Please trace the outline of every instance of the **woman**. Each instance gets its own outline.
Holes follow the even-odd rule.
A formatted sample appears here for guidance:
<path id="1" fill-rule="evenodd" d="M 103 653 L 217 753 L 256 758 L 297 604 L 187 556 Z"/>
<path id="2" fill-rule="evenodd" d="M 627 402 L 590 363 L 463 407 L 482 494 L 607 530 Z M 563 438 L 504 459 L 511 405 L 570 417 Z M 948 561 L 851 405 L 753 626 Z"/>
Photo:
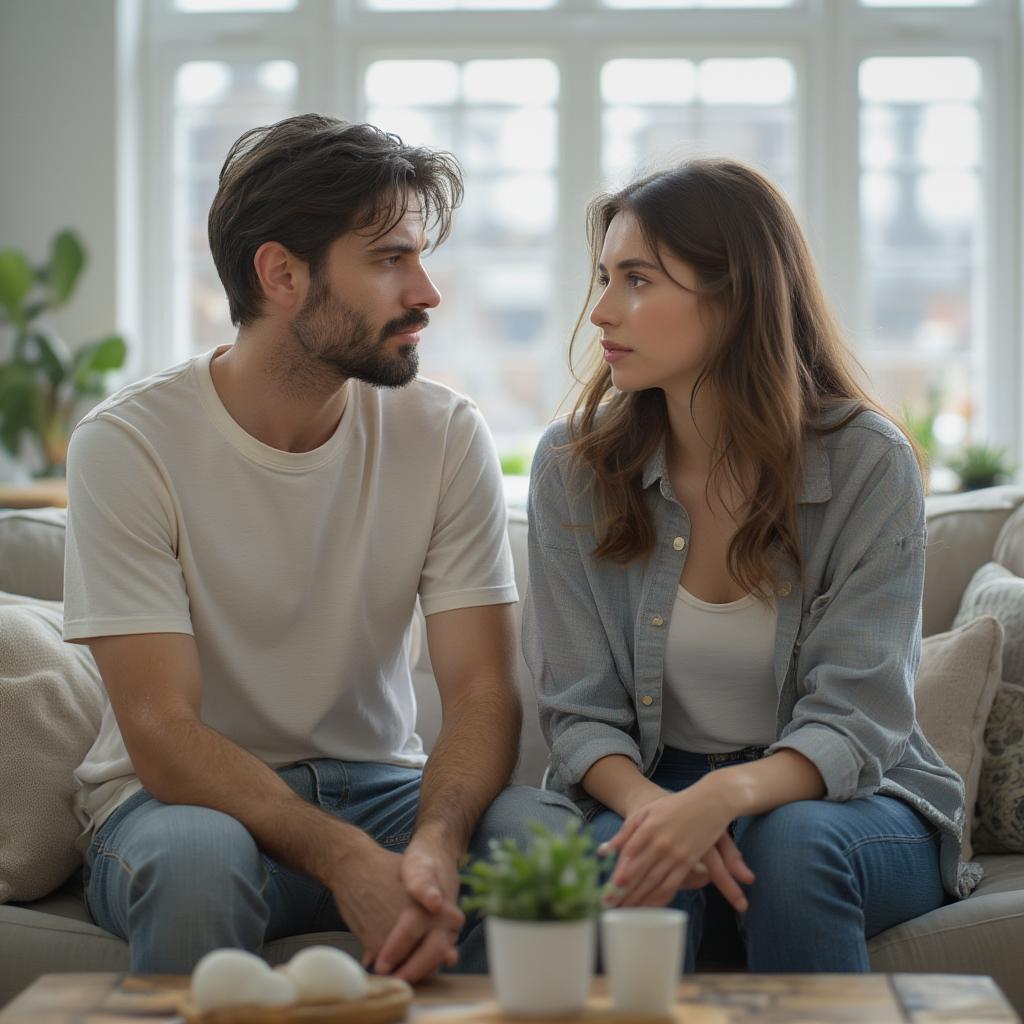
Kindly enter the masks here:
<path id="1" fill-rule="evenodd" d="M 617 851 L 612 905 L 679 905 L 690 914 L 686 967 L 692 971 L 706 914 L 738 912 L 753 971 L 868 971 L 866 938 L 971 891 L 978 869 L 959 863 L 965 803 L 961 780 L 938 757 L 915 723 L 913 687 L 919 661 L 925 536 L 922 478 L 915 448 L 858 386 L 794 214 L 776 188 L 756 171 L 732 161 L 692 161 L 592 202 L 588 230 L 599 297 L 589 316 L 600 332 L 599 359 L 571 416 L 547 430 L 535 460 L 530 493 L 530 595 L 525 642 L 551 756 L 546 785 L 575 797 L 606 847 Z"/>

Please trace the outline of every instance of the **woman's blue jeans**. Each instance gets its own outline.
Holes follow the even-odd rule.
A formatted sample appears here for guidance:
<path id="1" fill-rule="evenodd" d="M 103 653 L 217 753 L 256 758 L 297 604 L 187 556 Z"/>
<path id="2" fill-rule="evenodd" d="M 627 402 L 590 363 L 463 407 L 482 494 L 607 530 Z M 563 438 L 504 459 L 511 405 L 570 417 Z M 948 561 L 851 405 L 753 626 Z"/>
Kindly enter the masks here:
<path id="1" fill-rule="evenodd" d="M 746 946 L 748 969 L 755 972 L 869 972 L 867 940 L 881 931 L 942 906 L 946 898 L 940 876 L 938 830 L 908 805 L 891 797 L 877 795 L 842 803 L 818 800 L 789 803 L 765 814 L 740 818 L 731 827 L 734 839 L 757 880 L 745 890 L 750 908 L 739 916 L 712 887 L 680 891 L 671 905 L 689 913 L 684 970 L 693 972 L 705 925 L 715 915 L 727 915 L 724 927 L 737 926 Z M 666 748 L 652 780 L 670 792 L 685 789 L 716 768 L 760 758 L 760 747 L 728 754 L 696 754 Z M 621 828 L 622 818 L 605 808 L 592 817 L 591 828 L 598 843 L 609 839 Z"/>
<path id="2" fill-rule="evenodd" d="M 201 956 L 213 948 L 231 947 L 260 952 L 264 942 L 295 934 L 346 930 L 330 891 L 315 879 L 278 864 L 258 848 L 250 833 L 232 816 L 200 806 L 162 804 L 143 789 L 117 808 L 98 831 L 86 854 L 86 894 L 92 915 L 101 927 L 129 941 L 131 971 L 189 973 Z M 421 771 L 382 764 L 314 760 L 283 768 L 277 773 L 304 799 L 365 831 L 387 849 L 400 853 L 410 841 L 418 809 Z M 473 858 L 487 856 L 489 838 L 511 836 L 524 846 L 530 835 L 526 822 L 535 819 L 558 831 L 580 813 L 565 796 L 518 785 L 504 789 L 481 818 L 468 851 Z M 479 973 L 487 970 L 482 921 L 471 915 L 459 939 L 459 970 Z"/>

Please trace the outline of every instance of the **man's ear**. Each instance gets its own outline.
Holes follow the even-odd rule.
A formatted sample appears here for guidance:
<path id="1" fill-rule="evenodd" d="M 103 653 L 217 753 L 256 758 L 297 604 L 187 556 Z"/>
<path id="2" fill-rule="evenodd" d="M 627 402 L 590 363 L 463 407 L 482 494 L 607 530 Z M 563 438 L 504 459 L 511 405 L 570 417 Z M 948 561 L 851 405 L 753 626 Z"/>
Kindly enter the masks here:
<path id="1" fill-rule="evenodd" d="M 283 311 L 288 311 L 300 305 L 304 299 L 309 282 L 308 265 L 279 242 L 269 240 L 260 246 L 254 255 L 254 267 L 264 298 L 269 305 Z"/>

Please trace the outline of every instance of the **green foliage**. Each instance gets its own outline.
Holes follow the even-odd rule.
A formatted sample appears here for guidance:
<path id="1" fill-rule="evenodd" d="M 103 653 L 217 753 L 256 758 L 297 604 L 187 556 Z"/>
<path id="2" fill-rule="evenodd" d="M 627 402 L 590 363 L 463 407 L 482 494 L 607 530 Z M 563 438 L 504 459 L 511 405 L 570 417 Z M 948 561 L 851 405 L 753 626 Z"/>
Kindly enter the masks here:
<path id="1" fill-rule="evenodd" d="M 950 467 L 959 475 L 962 490 L 975 490 L 1005 482 L 1014 474 L 1016 467 L 1008 458 L 1005 447 L 981 444 L 967 445 L 961 454 L 950 460 Z"/>
<path id="2" fill-rule="evenodd" d="M 934 464 L 938 448 L 938 442 L 934 428 L 936 419 L 941 411 L 941 400 L 937 392 L 931 392 L 924 408 L 904 406 L 901 415 L 908 432 L 924 453 L 930 466 Z"/>
<path id="3" fill-rule="evenodd" d="M 597 857 L 592 836 L 573 819 L 563 833 L 555 833 L 538 822 L 531 822 L 532 841 L 526 850 L 521 850 L 512 839 L 491 840 L 489 859 L 475 861 L 461 879 L 471 892 L 462 901 L 462 909 L 514 920 L 543 921 L 565 921 L 582 919 L 596 915 L 601 908 L 605 886 L 601 884 L 602 858 Z"/>
<path id="4" fill-rule="evenodd" d="M 13 331 L 11 358 L 0 366 L 0 442 L 13 456 L 18 453 L 24 432 L 36 440 L 43 462 L 42 476 L 59 475 L 63 468 L 75 408 L 82 399 L 101 397 L 105 392 L 104 377 L 125 363 L 126 343 L 120 335 L 113 335 L 82 345 L 73 354 L 61 339 L 38 319 L 46 312 L 62 307 L 70 300 L 86 263 L 86 252 L 74 231 L 63 230 L 52 240 L 48 262 L 33 268 L 25 254 L 15 249 L 0 250 L 0 314 Z"/>
<path id="5" fill-rule="evenodd" d="M 521 451 L 512 451 L 500 454 L 500 462 L 503 475 L 512 476 L 525 475 L 529 473 L 531 458 L 529 453 Z"/>

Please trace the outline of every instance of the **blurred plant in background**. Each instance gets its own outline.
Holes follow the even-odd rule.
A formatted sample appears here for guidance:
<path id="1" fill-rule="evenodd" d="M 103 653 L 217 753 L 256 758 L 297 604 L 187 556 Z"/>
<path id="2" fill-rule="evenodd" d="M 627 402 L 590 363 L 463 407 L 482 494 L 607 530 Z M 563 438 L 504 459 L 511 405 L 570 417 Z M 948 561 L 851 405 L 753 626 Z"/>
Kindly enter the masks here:
<path id="1" fill-rule="evenodd" d="M 1007 482 L 1011 479 L 1017 468 L 1009 459 L 1005 447 L 983 444 L 969 444 L 960 453 L 949 460 L 950 467 L 959 477 L 962 491 L 979 489 Z"/>
<path id="2" fill-rule="evenodd" d="M 905 406 L 900 410 L 903 422 L 913 439 L 923 451 L 927 459 L 929 467 L 935 467 L 940 445 L 935 429 L 936 421 L 941 413 L 942 405 L 938 392 L 933 390 L 929 394 L 928 401 L 924 408 Z"/>
<path id="3" fill-rule="evenodd" d="M 46 263 L 33 267 L 25 253 L 15 249 L 0 250 L 0 315 L 11 330 L 10 357 L 0 365 L 0 443 L 15 458 L 20 454 L 23 435 L 27 434 L 37 447 L 42 466 L 38 476 L 62 476 L 75 413 L 84 401 L 104 397 L 106 374 L 123 366 L 126 353 L 125 340 L 116 333 L 80 346 L 73 353 L 59 336 L 41 320 L 45 313 L 63 307 L 70 299 L 86 263 L 86 252 L 76 233 L 65 229 L 54 237 Z"/>

